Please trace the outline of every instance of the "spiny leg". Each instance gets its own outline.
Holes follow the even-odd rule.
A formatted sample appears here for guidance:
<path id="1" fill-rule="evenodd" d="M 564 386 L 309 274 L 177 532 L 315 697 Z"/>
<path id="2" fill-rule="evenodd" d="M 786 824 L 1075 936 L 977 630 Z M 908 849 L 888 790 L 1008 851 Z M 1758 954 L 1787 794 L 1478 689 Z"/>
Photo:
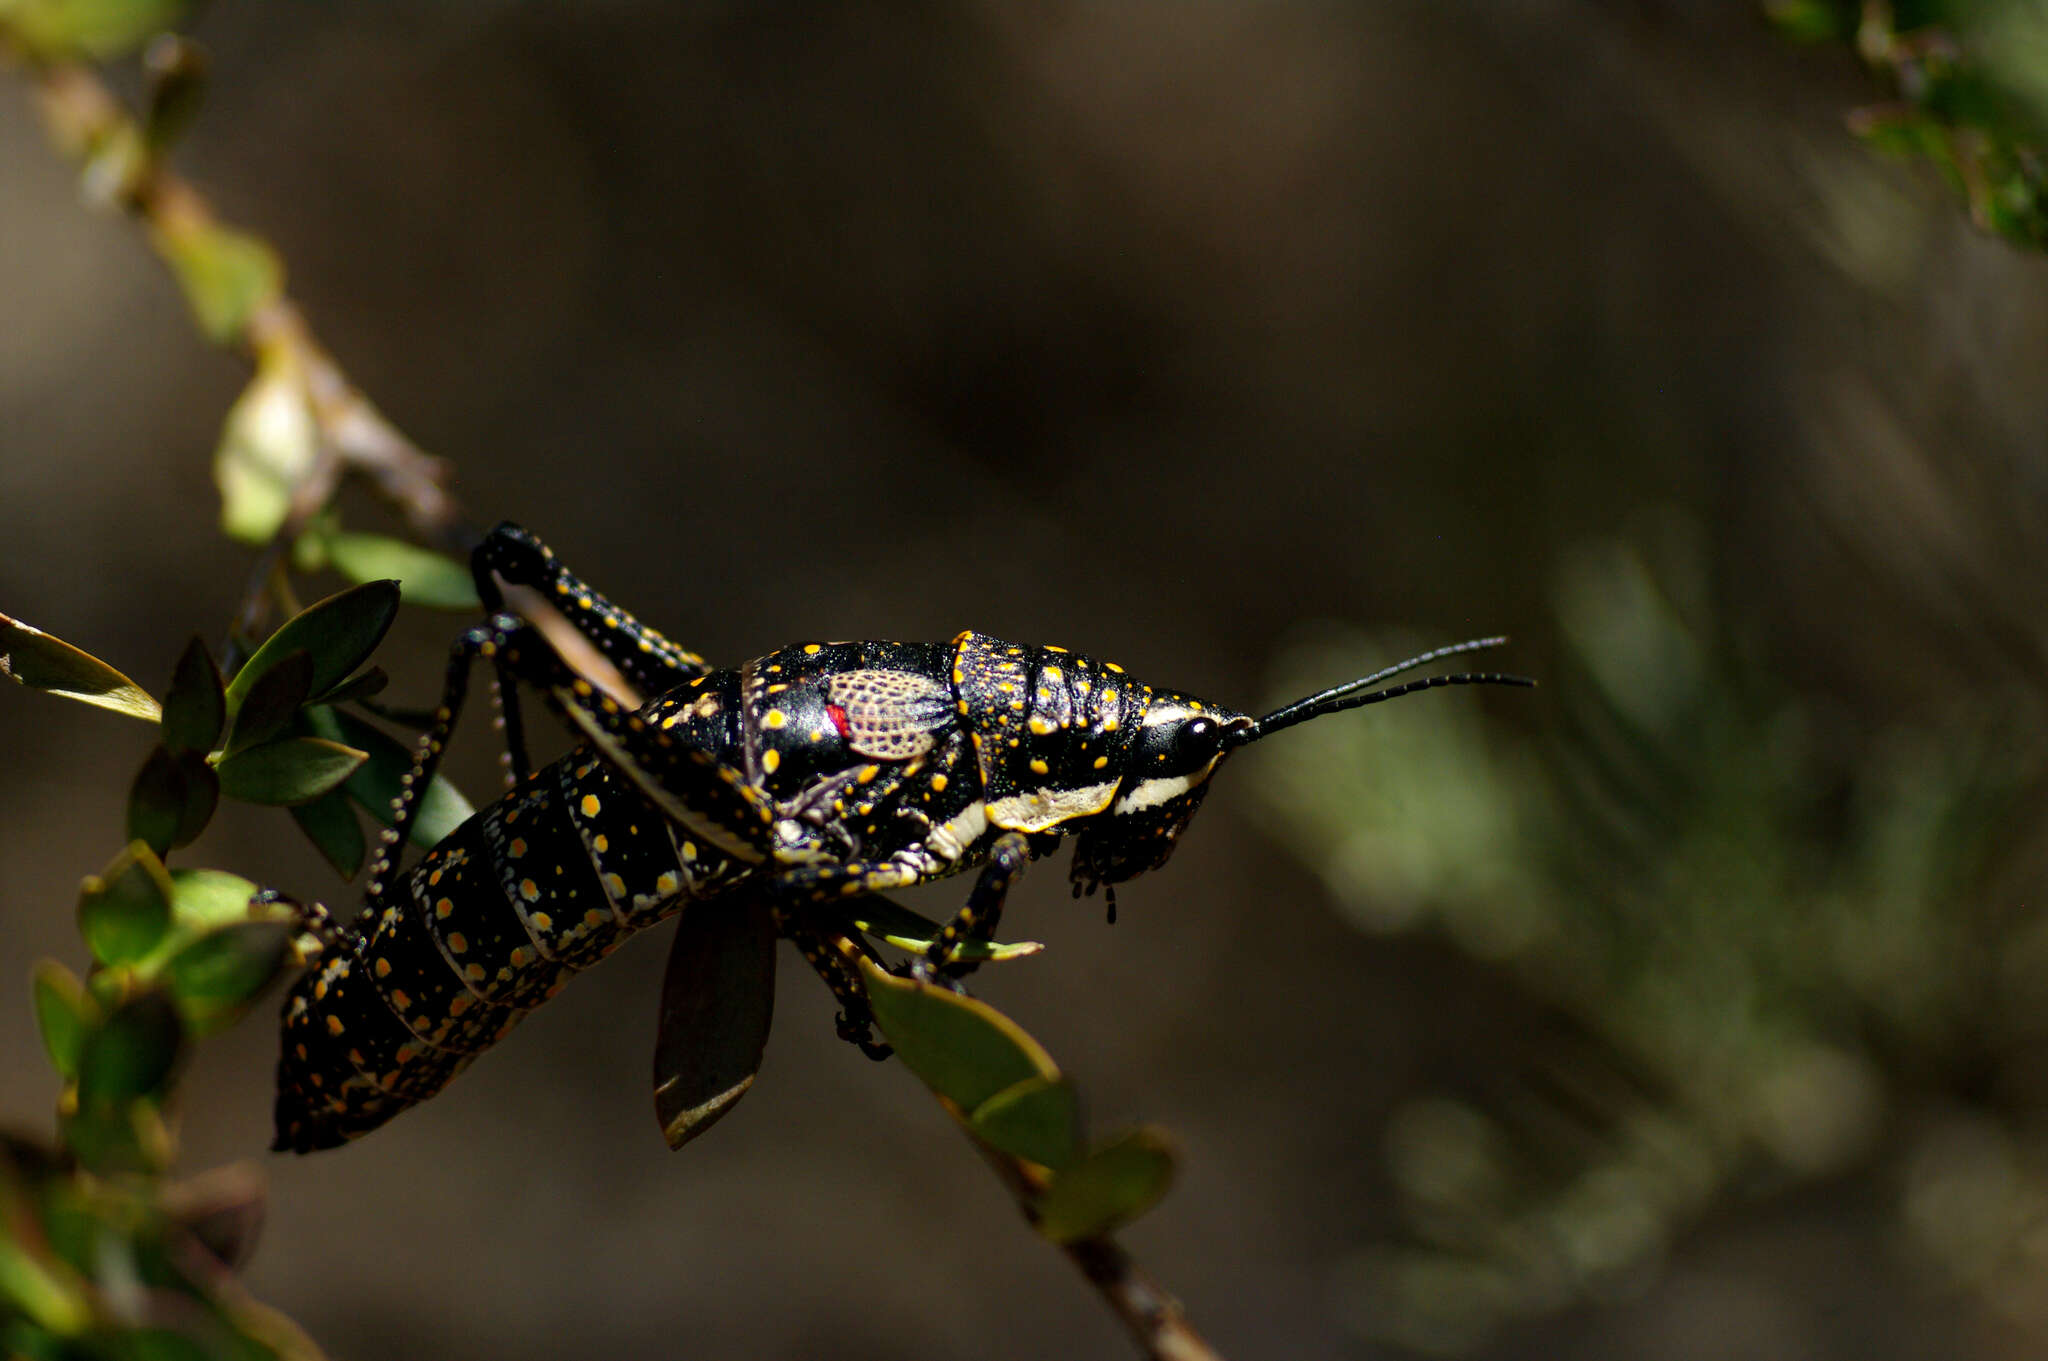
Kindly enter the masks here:
<path id="1" fill-rule="evenodd" d="M 987 942 L 993 938 L 1009 891 L 1033 857 L 1031 839 L 1023 832 L 1009 831 L 995 840 L 965 905 L 931 943 L 921 963 L 923 969 L 951 978 L 963 977 L 978 967 L 978 961 L 954 961 L 953 953 L 964 941 Z"/>
<path id="2" fill-rule="evenodd" d="M 679 646 L 597 592 L 557 562 L 551 550 L 524 528 L 506 521 L 495 528 L 472 553 L 472 569 L 480 595 L 489 609 L 500 610 L 504 602 L 492 574 L 511 584 L 529 587 L 539 592 L 647 698 L 668 691 L 710 670 L 703 658 Z"/>
<path id="3" fill-rule="evenodd" d="M 345 947 L 346 931 L 325 905 L 316 901 L 308 903 L 290 897 L 275 889 L 263 888 L 251 896 L 251 906 L 282 907 L 293 913 L 299 921 L 300 933 L 291 943 L 296 964 L 305 965 L 324 955 Z"/>
<path id="4" fill-rule="evenodd" d="M 397 859 L 417 820 L 422 798 L 439 768 L 467 694 L 470 668 L 477 657 L 493 660 L 520 655 L 522 641 L 528 643 L 527 651 L 547 652 L 531 625 L 512 616 L 499 614 L 486 623 L 466 630 L 451 647 L 441 700 L 417 746 L 411 770 L 403 777 L 400 796 L 393 802 L 393 824 L 381 834 L 366 893 L 366 912 L 381 912 Z"/>
<path id="5" fill-rule="evenodd" d="M 806 921 L 802 909 L 777 908 L 774 913 L 777 930 L 795 944 L 807 963 L 818 974 L 843 1009 L 834 1017 L 838 1038 L 856 1045 L 870 1059 L 880 1061 L 893 1054 L 892 1046 L 873 1038 L 874 1018 L 856 960 L 865 953 L 847 933 L 817 928 Z"/>

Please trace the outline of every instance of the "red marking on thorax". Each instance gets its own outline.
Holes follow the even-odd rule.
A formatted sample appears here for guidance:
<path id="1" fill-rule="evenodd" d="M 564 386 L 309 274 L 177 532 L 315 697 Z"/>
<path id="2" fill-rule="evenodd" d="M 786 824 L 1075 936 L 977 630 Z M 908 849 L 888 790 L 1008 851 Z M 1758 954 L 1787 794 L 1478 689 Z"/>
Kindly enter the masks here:
<path id="1" fill-rule="evenodd" d="M 842 739 L 850 739 L 850 724 L 846 710 L 841 706 L 829 703 L 825 706 L 827 715 Z"/>

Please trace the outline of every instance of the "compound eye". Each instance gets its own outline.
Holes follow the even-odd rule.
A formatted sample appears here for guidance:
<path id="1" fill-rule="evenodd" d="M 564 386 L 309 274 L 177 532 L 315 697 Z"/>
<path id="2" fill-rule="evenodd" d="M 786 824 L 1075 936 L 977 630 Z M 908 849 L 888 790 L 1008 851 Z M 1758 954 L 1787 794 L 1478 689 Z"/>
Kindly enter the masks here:
<path id="1" fill-rule="evenodd" d="M 1206 765 L 1216 754 L 1220 746 L 1217 724 L 1207 718 L 1195 718 L 1180 725 L 1174 741 L 1176 765 L 1192 770 Z"/>

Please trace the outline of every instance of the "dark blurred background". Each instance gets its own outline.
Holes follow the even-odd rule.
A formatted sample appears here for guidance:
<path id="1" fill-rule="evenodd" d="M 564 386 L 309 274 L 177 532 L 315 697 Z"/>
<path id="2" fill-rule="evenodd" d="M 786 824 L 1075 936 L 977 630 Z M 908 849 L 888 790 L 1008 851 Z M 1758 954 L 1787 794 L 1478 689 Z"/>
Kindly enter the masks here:
<path id="1" fill-rule="evenodd" d="M 717 4 L 214 4 L 198 25 L 217 83 L 180 160 L 230 218 L 274 240 L 316 329 L 390 417 L 456 466 L 471 510 L 532 525 L 594 583 L 711 658 L 736 661 L 801 636 L 943 638 L 966 626 L 1110 655 L 1143 676 L 1250 709 L 1451 639 L 1502 630 L 1542 691 L 1438 694 L 1320 724 L 1241 759 L 1169 868 L 1130 887 L 1113 931 L 1051 865 L 1026 879 L 1005 924 L 1049 953 L 982 974 L 981 991 L 1033 1029 L 1081 1082 L 1095 1127 L 1156 1119 L 1185 1143 L 1182 1183 L 1128 1241 L 1230 1357 L 2011 1358 L 2048 1349 L 2048 844 L 2040 795 L 2048 266 L 1974 232 L 1930 171 L 1876 157 L 1843 131 L 1846 110 L 1884 95 L 1846 49 L 1787 46 L 1748 5 L 1531 0 L 1510 4 L 721 5 Z M 1117 1355 L 1127 1343 L 909 1077 L 833 1040 L 830 1002 L 792 957 L 762 1081 L 716 1132 L 672 1158 L 651 1119 L 647 1071 L 663 941 L 623 950 L 439 1098 L 357 1146 L 303 1160 L 271 1156 L 272 1218 L 250 1280 L 344 1361 L 373 1357 Z M 244 370 L 200 341 L 133 226 L 86 210 L 15 83 L 0 93 L 0 606 L 161 686 L 191 633 L 219 640 L 252 558 L 217 535 L 208 460 Z M 0 1120 L 45 1129 L 54 1095 L 25 999 L 34 958 L 84 962 L 70 919 L 77 880 L 109 856 L 146 731 L 99 712 L 16 691 L 0 695 Z M 249 1157 L 266 1142 L 274 1028 L 263 1016 L 203 1050 L 184 1092 L 187 1165 Z M 353 899 L 282 817 L 233 807 L 188 857 L 342 904 Z M 425 702 L 452 620 L 408 611 L 381 659 Z M 467 732 L 463 785 L 491 794 L 491 732 Z M 957 883 L 910 899 L 948 912 Z"/>

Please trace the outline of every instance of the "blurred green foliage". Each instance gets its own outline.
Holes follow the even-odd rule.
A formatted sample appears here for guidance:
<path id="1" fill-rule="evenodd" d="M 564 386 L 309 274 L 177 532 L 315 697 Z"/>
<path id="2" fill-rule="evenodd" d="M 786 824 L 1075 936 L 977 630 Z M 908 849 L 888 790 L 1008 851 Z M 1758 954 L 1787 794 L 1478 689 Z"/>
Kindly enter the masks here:
<path id="1" fill-rule="evenodd" d="M 1770 0 L 1765 9 L 1784 34 L 1802 41 L 1852 43 L 1859 55 L 1893 87 L 1895 100 L 1856 111 L 1851 126 L 1879 150 L 1930 160 L 1964 197 L 1978 226 L 2032 249 L 2048 247 L 2048 103 L 2048 4 L 2031 0 Z"/>
<path id="2" fill-rule="evenodd" d="M 2032 705 L 1967 707 L 1881 732 L 1852 732 L 1821 698 L 1781 689 L 1710 591 L 1698 534 L 1674 523 L 1650 553 L 1620 542 L 1592 543 L 1559 570 L 1551 594 L 1563 653 L 1543 676 L 1552 718 L 1542 738 L 1516 737 L 1469 697 L 1441 701 L 1425 721 L 1339 724 L 1258 768 L 1269 829 L 1316 869 L 1362 930 L 1439 932 L 1562 1018 L 1569 1033 L 1503 1094 L 1433 1093 L 1412 1101 L 1388 1131 L 1387 1169 L 1406 1206 L 1413 1239 L 1368 1250 L 1374 1328 L 1425 1351 L 1466 1349 L 1510 1318 L 1616 1288 L 1737 1188 L 1788 1187 L 1851 1174 L 1907 1185 L 1925 1152 L 1901 1112 L 1973 1105 L 1963 1077 L 2020 1061 L 2039 1016 L 2037 986 L 2048 916 L 1995 894 L 2003 840 L 2039 801 L 2043 773 Z M 1972 1257 L 2031 1250 L 2016 1220 L 1994 1246 L 1953 1200 L 1930 1224 L 1927 1199 L 1893 1198 L 1900 1225 L 1959 1281 L 1982 1276 Z M 1278 695 L 1409 652 L 1409 641 L 1324 638 L 1291 655 L 1272 686 Z M 2023 1147 L 2048 1152 L 2048 1129 L 1981 1113 L 1972 1120 Z M 2013 1170 L 2037 1200 L 2048 1184 Z"/>

